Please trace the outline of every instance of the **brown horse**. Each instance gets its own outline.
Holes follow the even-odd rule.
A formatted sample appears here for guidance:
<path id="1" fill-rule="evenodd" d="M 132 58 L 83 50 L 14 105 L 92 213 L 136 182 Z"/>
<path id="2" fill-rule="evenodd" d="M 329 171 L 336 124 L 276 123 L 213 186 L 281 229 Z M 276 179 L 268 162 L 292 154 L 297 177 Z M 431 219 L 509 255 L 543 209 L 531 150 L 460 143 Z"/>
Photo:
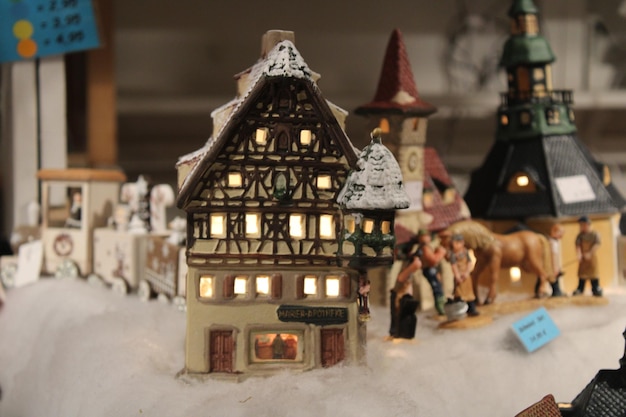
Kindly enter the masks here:
<path id="1" fill-rule="evenodd" d="M 542 234 L 530 231 L 520 231 L 509 234 L 494 234 L 481 224 L 471 220 L 465 220 L 454 224 L 450 226 L 444 236 L 449 236 L 453 234 L 461 234 L 464 238 L 466 246 L 474 251 L 476 263 L 471 275 L 475 292 L 478 296 L 478 278 L 487 267 L 489 271 L 489 291 L 484 304 L 492 303 L 496 296 L 496 286 L 501 268 L 519 267 L 524 271 L 536 274 L 541 280 L 542 285 L 553 276 L 550 245 L 546 237 Z"/>

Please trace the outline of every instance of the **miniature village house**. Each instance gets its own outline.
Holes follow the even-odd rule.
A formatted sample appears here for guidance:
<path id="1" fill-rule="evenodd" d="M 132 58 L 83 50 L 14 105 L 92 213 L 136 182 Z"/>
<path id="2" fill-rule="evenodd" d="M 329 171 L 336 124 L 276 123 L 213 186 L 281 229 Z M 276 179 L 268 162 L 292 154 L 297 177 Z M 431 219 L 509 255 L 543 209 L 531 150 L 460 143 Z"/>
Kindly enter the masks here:
<path id="1" fill-rule="evenodd" d="M 605 284 L 611 284 L 615 278 L 616 230 L 619 213 L 625 201 L 612 183 L 608 167 L 597 162 L 578 138 L 573 108 L 573 93 L 569 90 L 554 90 L 552 83 L 552 67 L 555 57 L 547 40 L 541 35 L 537 17 L 539 11 L 532 0 L 514 0 L 509 10 L 511 33 L 503 48 L 500 64 L 507 72 L 508 91 L 502 94 L 497 114 L 496 140 L 482 165 L 473 172 L 465 198 L 473 217 L 485 221 L 494 232 L 502 233 L 517 225 L 521 220 L 533 229 L 548 234 L 553 223 L 560 223 L 565 231 L 562 241 L 562 258 L 565 274 L 563 285 L 569 292 L 574 289 L 577 283 L 575 246 L 574 241 L 578 232 L 577 218 L 584 215 L 591 217 L 595 230 L 603 237 L 597 256 L 604 261 L 600 263 L 600 280 Z M 501 289 L 531 292 L 535 279 L 529 276 L 519 281 L 520 275 L 510 275 L 506 272 L 500 281 Z"/>
<path id="2" fill-rule="evenodd" d="M 365 325 L 361 319 L 357 295 L 365 299 L 363 277 L 369 258 L 376 265 L 392 260 L 394 206 L 381 205 L 368 190 L 385 186 L 385 182 L 373 185 L 359 174 L 351 174 L 351 187 L 347 182 L 349 173 L 367 171 L 374 162 L 370 157 L 373 146 L 360 156 L 344 132 L 343 123 L 346 113 L 323 98 L 316 82 L 318 75 L 311 71 L 295 47 L 293 32 L 271 31 L 263 36 L 261 59 L 249 69 L 237 75 L 237 97 L 213 112 L 214 132 L 203 148 L 180 159 L 178 206 L 187 212 L 187 323 L 185 372 L 192 375 L 261 374 L 283 369 L 300 370 L 331 366 L 341 362 L 358 363 L 364 355 Z M 362 201 L 377 201 L 371 208 Z"/>

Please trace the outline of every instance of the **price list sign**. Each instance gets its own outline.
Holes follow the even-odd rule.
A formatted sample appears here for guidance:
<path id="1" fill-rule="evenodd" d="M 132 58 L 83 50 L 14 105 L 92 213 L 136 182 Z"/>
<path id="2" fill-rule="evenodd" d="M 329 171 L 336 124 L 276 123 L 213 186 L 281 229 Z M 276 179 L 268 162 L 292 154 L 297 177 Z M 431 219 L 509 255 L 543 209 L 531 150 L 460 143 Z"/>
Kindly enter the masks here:
<path id="1" fill-rule="evenodd" d="M 93 6 L 91 0 L 0 0 L 0 62 L 16 61 L 95 48 L 100 44 Z"/>

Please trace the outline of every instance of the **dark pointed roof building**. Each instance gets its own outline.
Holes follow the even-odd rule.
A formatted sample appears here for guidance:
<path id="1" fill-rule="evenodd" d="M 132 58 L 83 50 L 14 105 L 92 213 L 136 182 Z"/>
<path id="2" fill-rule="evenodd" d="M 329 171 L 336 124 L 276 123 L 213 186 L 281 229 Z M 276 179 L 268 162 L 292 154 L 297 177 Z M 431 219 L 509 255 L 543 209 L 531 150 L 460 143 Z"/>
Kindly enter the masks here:
<path id="1" fill-rule="evenodd" d="M 540 34 L 537 18 L 538 10 L 532 0 L 514 0 L 509 11 L 511 22 L 511 35 L 504 46 L 500 64 L 507 72 L 508 92 L 501 94 L 501 103 L 498 109 L 496 140 L 482 166 L 473 172 L 465 198 L 473 217 L 488 219 L 521 219 L 540 216 L 567 217 L 598 213 L 615 213 L 621 210 L 626 202 L 612 184 L 608 168 L 597 162 L 578 137 L 572 108 L 573 94 L 568 90 L 554 90 L 552 84 L 552 67 L 555 57 L 546 39 Z"/>

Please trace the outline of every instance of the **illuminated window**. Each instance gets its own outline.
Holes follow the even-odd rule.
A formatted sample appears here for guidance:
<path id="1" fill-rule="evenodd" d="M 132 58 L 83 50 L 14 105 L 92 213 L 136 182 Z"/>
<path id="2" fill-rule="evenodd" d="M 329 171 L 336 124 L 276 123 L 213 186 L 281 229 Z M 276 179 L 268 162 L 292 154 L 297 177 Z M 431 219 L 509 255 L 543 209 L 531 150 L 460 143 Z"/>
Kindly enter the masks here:
<path id="1" fill-rule="evenodd" d="M 529 35 L 534 35 L 538 33 L 538 27 L 537 20 L 535 15 L 530 14 L 525 16 L 525 23 L 524 25 L 526 29 L 526 33 L 531 34 Z"/>
<path id="2" fill-rule="evenodd" d="M 454 188 L 448 188 L 444 191 L 443 196 L 443 200 L 444 204 L 450 204 L 454 202 L 455 201 L 457 192 Z"/>
<path id="3" fill-rule="evenodd" d="M 256 279 L 256 291 L 257 295 L 269 295 L 270 291 L 270 277 L 266 275 L 261 275 L 263 276 L 257 276 Z"/>
<path id="4" fill-rule="evenodd" d="M 429 208 L 433 206 L 434 202 L 434 196 L 432 191 L 425 191 L 423 192 L 422 201 L 423 205 L 425 208 Z"/>
<path id="5" fill-rule="evenodd" d="M 201 275 L 199 283 L 199 296 L 202 298 L 214 298 L 214 277 L 210 275 Z"/>
<path id="6" fill-rule="evenodd" d="M 506 114 L 502 114 L 500 117 L 500 124 L 504 126 L 507 126 L 509 123 L 509 119 L 507 115 Z"/>
<path id="7" fill-rule="evenodd" d="M 319 229 L 320 237 L 329 239 L 334 237 L 333 216 L 331 215 L 321 215 L 320 220 Z"/>
<path id="8" fill-rule="evenodd" d="M 251 332 L 250 341 L 251 362 L 255 363 L 272 362 L 301 362 L 303 359 L 303 344 L 299 342 L 302 340 L 303 334 L 297 331 L 279 331 L 275 330 L 271 332 Z"/>
<path id="9" fill-rule="evenodd" d="M 382 221 L 381 224 L 381 231 L 383 234 L 387 234 L 391 233 L 391 222 L 389 221 Z"/>
<path id="10" fill-rule="evenodd" d="M 573 110 L 571 109 L 569 109 L 568 114 L 570 121 L 573 122 L 575 121 L 575 115 Z"/>
<path id="11" fill-rule="evenodd" d="M 551 108 L 546 110 L 546 116 L 547 122 L 549 125 L 553 125 L 561 123 L 560 122 L 560 113 L 558 108 Z"/>
<path id="12" fill-rule="evenodd" d="M 374 226 L 374 220 L 370 219 L 366 219 L 363 221 L 362 228 L 363 232 L 369 234 L 373 232 Z"/>
<path id="13" fill-rule="evenodd" d="M 606 186 L 610 185 L 612 180 L 611 177 L 611 173 L 609 168 L 607 165 L 603 165 L 603 169 L 602 176 L 603 185 Z"/>
<path id="14" fill-rule="evenodd" d="M 511 177 L 508 184 L 507 191 L 510 192 L 517 192 L 519 193 L 532 192 L 536 191 L 536 184 L 527 173 L 523 172 L 518 172 Z"/>
<path id="15" fill-rule="evenodd" d="M 267 142 L 267 140 L 269 132 L 267 128 L 259 128 L 256 130 L 255 137 L 255 142 L 260 145 L 265 145 Z"/>
<path id="16" fill-rule="evenodd" d="M 390 129 L 390 127 L 388 119 L 384 118 L 382 118 L 379 123 L 379 128 L 381 129 L 382 133 L 389 133 Z"/>
<path id="17" fill-rule="evenodd" d="M 512 283 L 516 283 L 520 281 L 521 279 L 521 271 L 519 267 L 511 267 L 509 271 L 510 276 L 510 280 Z"/>
<path id="18" fill-rule="evenodd" d="M 242 181 L 242 177 L 241 173 L 235 172 L 232 172 L 228 173 L 228 186 L 231 187 L 241 187 L 243 183 Z"/>
<path id="19" fill-rule="evenodd" d="M 320 189 L 330 189 L 332 184 L 330 175 L 319 175 L 317 178 L 317 187 Z"/>
<path id="20" fill-rule="evenodd" d="M 304 277 L 304 294 L 307 295 L 317 295 L 317 277 L 312 275 L 309 275 Z"/>
<path id="21" fill-rule="evenodd" d="M 226 233 L 225 228 L 225 214 L 210 214 L 210 238 L 218 238 L 225 237 Z"/>
<path id="22" fill-rule="evenodd" d="M 325 280 L 325 286 L 326 284 L 325 292 L 327 297 L 338 297 L 340 294 L 340 280 L 338 276 L 327 276 Z"/>
<path id="23" fill-rule="evenodd" d="M 545 70 L 544 72 L 543 68 L 535 68 L 533 71 L 533 76 L 536 81 L 539 81 L 544 80 L 545 76 Z"/>
<path id="24" fill-rule="evenodd" d="M 310 144 L 311 142 L 312 136 L 312 132 L 309 130 L 303 130 L 301 131 L 300 132 L 300 144 L 305 146 Z"/>
<path id="25" fill-rule="evenodd" d="M 245 295 L 247 292 L 247 286 L 248 278 L 245 276 L 236 276 L 234 280 L 234 294 L 239 295 Z"/>
<path id="26" fill-rule="evenodd" d="M 354 233 L 356 229 L 356 223 L 354 217 L 349 215 L 344 217 L 344 222 L 346 231 L 350 233 Z"/>
<path id="27" fill-rule="evenodd" d="M 260 235 L 259 218 L 259 214 L 245 214 L 245 230 L 246 236 L 253 237 L 257 237 Z"/>
<path id="28" fill-rule="evenodd" d="M 300 214 L 291 214 L 289 220 L 289 224 L 290 236 L 293 238 L 300 238 L 304 237 L 304 215 Z"/>

